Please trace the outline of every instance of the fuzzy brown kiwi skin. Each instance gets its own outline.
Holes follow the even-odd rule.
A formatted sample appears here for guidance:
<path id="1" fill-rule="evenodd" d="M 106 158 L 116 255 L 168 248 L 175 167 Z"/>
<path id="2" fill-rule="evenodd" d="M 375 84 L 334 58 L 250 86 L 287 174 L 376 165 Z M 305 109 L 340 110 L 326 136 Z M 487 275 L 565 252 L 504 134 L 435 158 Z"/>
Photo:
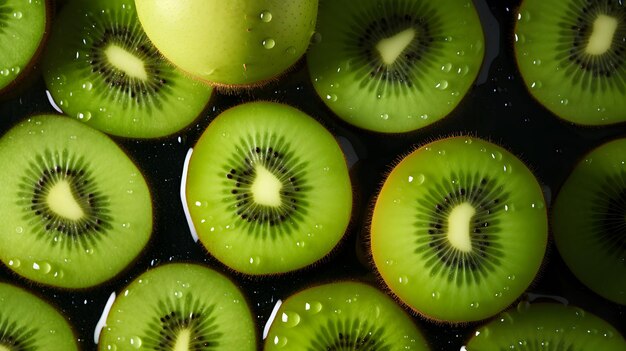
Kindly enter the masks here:
<path id="1" fill-rule="evenodd" d="M 309 272 L 314 270 L 319 266 L 334 259 L 345 245 L 346 237 L 350 235 L 356 223 L 354 216 L 354 209 L 358 193 L 355 189 L 353 182 L 354 177 L 350 168 L 348 171 L 351 185 L 352 197 L 352 202 L 350 206 L 350 214 L 348 224 L 341 238 L 331 251 L 316 261 L 308 265 L 291 271 L 270 273 L 246 274 L 236 270 L 226 265 L 215 258 L 207 249 L 204 245 L 200 245 L 205 255 L 211 258 L 213 264 L 221 267 L 221 271 L 227 271 L 229 275 L 234 275 L 240 278 L 245 278 L 254 281 L 261 281 L 275 277 L 288 278 L 298 278 L 300 274 Z M 338 140 L 332 132 L 330 128 L 317 118 L 309 113 L 302 111 L 321 125 L 331 134 L 341 151 L 342 156 L 347 167 L 348 163 L 346 156 L 342 149 Z M 257 102 L 283 103 L 277 99 L 268 99 L 266 100 L 254 100 Z"/>
<path id="2" fill-rule="evenodd" d="M 369 203 L 368 208 L 369 217 L 365 224 L 366 232 L 366 237 L 364 238 L 368 261 L 368 269 L 375 274 L 378 285 L 387 295 L 391 297 L 406 310 L 411 311 L 411 315 L 418 317 L 422 320 L 433 323 L 442 327 L 454 326 L 463 327 L 489 320 L 497 316 L 489 317 L 479 321 L 457 322 L 445 321 L 426 314 L 413 308 L 393 292 L 387 285 L 375 264 L 371 247 L 371 229 L 375 205 L 384 184 L 386 180 L 397 165 L 406 157 L 415 151 L 427 145 L 437 141 L 441 141 L 462 136 L 473 138 L 481 139 L 499 146 L 508 151 L 509 149 L 501 145 L 505 144 L 501 142 L 494 142 L 489 138 L 484 138 L 479 136 L 474 132 L 457 132 L 441 137 L 431 136 L 421 143 L 417 144 L 408 151 L 398 156 L 389 166 L 382 179 L 375 194 Z M 526 290 L 528 290 L 536 286 L 540 280 L 547 264 L 551 239 L 548 235 L 548 244 L 541 262 L 538 272 Z M 530 171 L 536 179 L 535 170 L 523 158 L 516 154 L 514 154 Z M 517 304 L 522 298 L 523 294 L 505 308 L 505 310 Z M 542 199 L 546 202 L 545 196 L 542 191 Z M 548 210 L 546 210 L 546 222 L 548 219 Z"/>
<path id="3" fill-rule="evenodd" d="M 42 54 L 47 44 L 50 33 L 51 25 L 55 16 L 55 5 L 54 0 L 44 0 L 46 11 L 46 17 L 44 33 L 37 49 L 29 61 L 14 80 L 5 87 L 0 89 L 0 101 L 2 101 L 16 98 L 20 96 L 35 82 L 36 82 L 40 71 L 37 65 Z"/>

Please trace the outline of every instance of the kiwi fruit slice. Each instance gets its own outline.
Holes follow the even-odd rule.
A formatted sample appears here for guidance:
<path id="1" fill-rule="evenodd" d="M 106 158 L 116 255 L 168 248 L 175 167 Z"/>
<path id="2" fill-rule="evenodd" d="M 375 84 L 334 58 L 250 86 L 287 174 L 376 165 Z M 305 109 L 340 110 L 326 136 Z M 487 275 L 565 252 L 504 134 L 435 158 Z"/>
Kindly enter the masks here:
<path id="1" fill-rule="evenodd" d="M 351 183 L 343 153 L 333 136 L 319 123 L 301 111 L 286 105 L 268 102 L 252 102 L 234 107 L 222 113 L 212 121 L 195 146 L 189 162 L 186 190 L 187 205 L 200 240 L 211 254 L 233 270 L 247 274 L 264 275 L 292 271 L 314 263 L 328 254 L 342 238 L 350 219 L 352 207 Z"/>
<path id="2" fill-rule="evenodd" d="M 481 66 L 484 54 L 484 41 L 482 27 L 472 1 L 468 0 L 443 0 L 434 2 L 422 0 L 365 1 L 336 0 L 321 2 L 317 27 L 318 43 L 312 45 L 306 56 L 311 78 L 316 91 L 328 107 L 343 120 L 358 127 L 378 132 L 389 133 L 407 132 L 424 127 L 446 116 L 458 105 L 473 83 Z"/>
<path id="3" fill-rule="evenodd" d="M 389 297 L 374 287 L 358 282 L 342 281 L 309 288 L 292 295 L 282 303 L 270 327 L 268 335 L 265 341 L 264 350 L 291 350 L 295 351 L 328 350 L 366 350 L 370 351 L 397 350 L 429 350 L 426 341 L 409 316 Z"/>
<path id="4" fill-rule="evenodd" d="M 0 2 L 0 93 L 18 80 L 36 60 L 45 40 L 47 28 L 49 24 L 49 7 L 47 0 L 5 0 Z"/>
<path id="5" fill-rule="evenodd" d="M 533 280 L 541 265 L 547 243 L 547 217 L 543 194 L 535 177 L 521 161 L 505 149 L 478 138 L 461 136 L 443 139 L 424 145 L 402 159 L 390 173 L 384 183 L 376 201 L 371 224 L 371 249 L 375 265 L 386 284 L 403 302 L 423 316 L 439 321 L 464 322 L 485 319 L 503 310 L 518 298 Z"/>
<path id="6" fill-rule="evenodd" d="M 45 82 L 54 100 L 64 113 L 108 134 L 136 138 L 162 137 L 176 132 L 188 125 L 199 116 L 207 104 L 211 95 L 212 88 L 188 77 L 165 60 L 150 42 L 141 27 L 132 0 L 91 0 L 87 1 L 71 1 L 63 7 L 53 26 L 49 43 L 42 62 Z"/>
<path id="7" fill-rule="evenodd" d="M 520 72 L 531 95 L 549 110 L 560 118 L 580 125 L 604 125 L 626 121 L 626 4 L 620 0 L 524 0 L 520 6 L 515 33 L 515 54 Z"/>
<path id="8" fill-rule="evenodd" d="M 555 201 L 552 212 L 552 225 L 554 238 L 557 248 L 570 270 L 589 288 L 604 297 L 615 302 L 626 305 L 626 240 L 626 143 L 626 139 L 622 138 L 604 144 L 584 156 L 563 185 Z"/>
<path id="9" fill-rule="evenodd" d="M 39 283 L 64 288 L 84 288 L 94 286 L 115 276 L 134 260 L 149 240 L 152 227 L 152 213 L 151 196 L 142 174 L 123 151 L 104 134 L 70 118 L 50 115 L 42 115 L 29 118 L 11 129 L 0 140 L 0 164 L 4 165 L 0 171 L 0 212 L 2 216 L 0 223 L 0 260 L 19 275 Z"/>
<path id="10" fill-rule="evenodd" d="M 151 0 L 136 0 L 137 11 L 142 25 L 150 39 L 163 55 L 180 68 L 193 75 L 214 85 L 231 87 L 252 86 L 259 85 L 276 77 L 296 63 L 306 50 L 315 27 L 318 5 L 318 0 L 190 0 L 185 1 L 173 0 L 160 0 L 157 5 Z"/>
<path id="11" fill-rule="evenodd" d="M 113 304 L 98 342 L 98 349 L 102 351 L 115 350 L 132 350 L 136 349 L 160 351 L 186 351 L 205 350 L 220 351 L 225 350 L 251 351 L 256 350 L 256 338 L 254 322 L 245 298 L 239 290 L 228 278 L 213 270 L 196 264 L 172 263 L 149 270 L 132 281 L 117 297 Z"/>
<path id="12" fill-rule="evenodd" d="M 0 283 L 0 350 L 5 351 L 77 351 L 78 349 L 72 328 L 62 315 L 53 307 L 38 297 L 18 287 L 4 283 Z"/>
<path id="13" fill-rule="evenodd" d="M 559 350 L 576 351 L 590 350 L 619 351 L 626 350 L 626 342 L 617 330 L 606 321 L 580 308 L 556 303 L 520 303 L 517 308 L 504 312 L 500 316 L 476 331 L 465 347 L 467 351 L 516 350 L 534 351 L 539 350 L 555 351 Z"/>

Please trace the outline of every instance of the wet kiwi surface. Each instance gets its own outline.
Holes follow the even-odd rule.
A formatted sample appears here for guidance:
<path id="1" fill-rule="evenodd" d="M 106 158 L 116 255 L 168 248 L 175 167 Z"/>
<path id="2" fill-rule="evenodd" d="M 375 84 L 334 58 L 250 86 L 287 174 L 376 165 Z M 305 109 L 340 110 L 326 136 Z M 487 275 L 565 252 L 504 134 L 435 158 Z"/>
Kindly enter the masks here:
<path id="1" fill-rule="evenodd" d="M 194 148 L 190 162 L 186 188 L 187 204 L 200 240 L 210 253 L 235 271 L 251 274 L 271 274 L 292 271 L 314 263 L 328 254 L 343 236 L 349 222 L 352 209 L 352 188 L 345 159 L 337 142 L 327 130 L 312 118 L 290 106 L 267 102 L 255 102 L 238 106 L 224 112 L 211 123 Z"/>
<path id="2" fill-rule="evenodd" d="M 319 43 L 314 43 L 307 56 L 311 79 L 318 94 L 327 106 L 341 118 L 347 122 L 362 128 L 379 132 L 394 133 L 411 131 L 433 123 L 447 115 L 461 100 L 471 86 L 478 73 L 483 59 L 484 43 L 481 25 L 471 0 L 445 0 L 433 2 L 421 0 L 361 1 L 321 1 L 317 32 Z"/>
<path id="3" fill-rule="evenodd" d="M 426 144 L 404 158 L 387 177 L 375 204 L 371 227 L 371 249 L 375 265 L 387 285 L 402 301 L 422 315 L 435 320 L 455 322 L 473 321 L 487 318 L 501 311 L 518 298 L 533 280 L 543 259 L 547 240 L 547 216 L 543 194 L 537 180 L 521 161 L 507 151 L 491 143 L 471 137 L 454 137 Z"/>
<path id="4" fill-rule="evenodd" d="M 36 282 L 64 288 L 87 288 L 103 282 L 116 275 L 135 259 L 146 244 L 152 232 L 152 206 L 150 193 L 141 172 L 118 146 L 104 134 L 66 117 L 50 115 L 41 115 L 28 118 L 0 138 L 0 163 L 4 165 L 0 173 L 0 205 L 3 215 L 0 225 L 0 260 L 16 273 Z"/>
<path id="5" fill-rule="evenodd" d="M 205 107 L 213 90 L 208 86 L 192 79 L 165 60 L 145 35 L 137 17 L 132 0 L 93 0 L 89 1 L 70 1 L 60 12 L 53 26 L 50 40 L 42 62 L 46 84 L 57 105 L 64 113 L 107 133 L 126 137 L 141 138 L 161 137 L 175 132 L 185 127 L 198 117 Z"/>
<path id="6" fill-rule="evenodd" d="M 26 72 L 38 57 L 46 37 L 46 31 L 49 26 L 50 3 L 46 0 L 5 0 L 0 2 L 0 94 L 4 91 Z"/>
<path id="7" fill-rule="evenodd" d="M 405 312 L 391 298 L 372 286 L 357 282 L 343 281 L 309 288 L 290 296 L 282 303 L 270 328 L 263 349 L 267 351 L 278 350 L 308 351 L 313 350 L 368 350 L 372 351 L 395 350 L 429 350 L 425 340 L 421 333 Z"/>
<path id="8" fill-rule="evenodd" d="M 65 289 L 35 283 L 22 277 L 0 262 L 0 280 L 30 291 L 53 304 L 75 329 L 75 339 L 81 350 L 97 350 L 102 327 L 112 303 L 112 294 L 119 298 L 136 278 L 155 267 L 184 262 L 209 268 L 230 279 L 248 301 L 257 337 L 257 350 L 262 350 L 273 320 L 282 320 L 282 315 L 274 313 L 287 298 L 310 287 L 346 280 L 363 282 L 393 297 L 374 267 L 369 251 L 369 227 L 376 197 L 386 177 L 401 158 L 416 148 L 438 139 L 461 135 L 470 135 L 499 145 L 520 159 L 536 176 L 545 199 L 546 210 L 550 213 L 556 196 L 576 165 L 592 150 L 609 141 L 626 137 L 626 126 L 619 124 L 606 127 L 582 128 L 557 118 L 530 95 L 517 67 L 514 51 L 515 25 L 521 0 L 473 0 L 485 37 L 485 59 L 476 79 L 461 102 L 445 118 L 425 128 L 397 135 L 371 132 L 344 122 L 321 101 L 313 85 L 306 59 L 275 80 L 263 86 L 245 90 L 216 91 L 207 107 L 189 127 L 159 139 L 138 139 L 110 136 L 135 163 L 149 186 L 153 204 L 153 232 L 148 244 L 134 262 L 113 279 L 87 289 Z M 288 105 L 314 118 L 329 131 L 340 146 L 352 181 L 352 205 L 351 222 L 339 244 L 328 256 L 309 267 L 289 273 L 252 276 L 235 272 L 210 254 L 190 229 L 183 205 L 188 199 L 181 194 L 183 179 L 187 179 L 188 163 L 203 132 L 221 113 L 244 103 L 257 101 L 272 101 Z M 624 336 L 626 307 L 601 296 L 582 283 L 567 266 L 555 244 L 551 229 L 543 265 L 533 282 L 518 298 L 523 303 L 549 301 L 577 306 L 605 320 Z M 54 112 L 42 73 L 35 70 L 23 91 L 12 87 L 0 99 L 0 135 L 4 135 L 13 127 L 23 123 L 34 114 Z M 420 331 L 432 351 L 459 351 L 481 327 L 491 320 L 454 324 L 434 322 L 419 315 L 395 299 Z M 55 10 L 58 15 L 75 0 L 57 0 Z M 113 256 L 125 247 L 121 245 L 108 252 Z M 6 212 L 0 211 L 0 222 L 4 221 Z M 313 42 L 325 39 L 314 36 Z M 0 170 L 12 165 L 3 163 Z M 35 141 L 29 147 L 35 149 Z"/>
<path id="9" fill-rule="evenodd" d="M 566 263 L 577 277 L 590 288 L 602 296 L 625 306 L 626 303 L 626 276 L 626 264 L 624 260 L 626 252 L 626 140 L 622 138 L 605 143 L 589 153 L 581 160 L 558 193 L 553 209 L 553 228 L 556 245 Z M 617 279 L 612 277 L 623 277 Z"/>
<path id="10" fill-rule="evenodd" d="M 588 125 L 605 125 L 626 121 L 626 4 L 621 0 L 524 0 L 519 10 L 515 35 L 515 45 L 517 62 L 524 81 L 531 94 L 549 110 L 559 117 L 577 124 Z"/>
<path id="11" fill-rule="evenodd" d="M 533 304 L 521 303 L 517 308 L 504 312 L 494 320 L 477 330 L 467 345 L 466 351 L 512 350 L 526 350 L 530 351 L 539 350 L 567 350 L 571 351 L 594 350 L 616 351 L 626 349 L 626 342 L 623 337 L 613 326 L 600 318 L 578 307 L 555 303 L 537 303 Z"/>
<path id="12" fill-rule="evenodd" d="M 109 314 L 99 342 L 99 350 L 129 350 L 136 349 L 169 351 L 224 350 L 254 351 L 256 346 L 255 331 L 251 313 L 245 298 L 239 290 L 228 278 L 213 270 L 194 264 L 174 263 L 157 267 L 137 277 L 116 299 Z"/>
<path id="13" fill-rule="evenodd" d="M 7 351 L 41 351 L 45 350 L 56 351 L 76 351 L 78 348 L 72 328 L 64 316 L 48 303 L 36 296 L 18 287 L 5 283 L 0 282 L 0 350 Z"/>

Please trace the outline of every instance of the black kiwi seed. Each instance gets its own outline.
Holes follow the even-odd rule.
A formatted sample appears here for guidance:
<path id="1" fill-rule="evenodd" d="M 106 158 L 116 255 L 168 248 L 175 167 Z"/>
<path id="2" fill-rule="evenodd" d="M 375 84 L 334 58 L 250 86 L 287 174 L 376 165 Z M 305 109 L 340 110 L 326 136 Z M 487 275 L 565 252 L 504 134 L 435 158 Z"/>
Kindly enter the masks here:
<path id="1" fill-rule="evenodd" d="M 271 135 L 259 138 L 266 142 L 255 144 L 259 146 L 250 147 L 249 145 L 255 145 L 253 137 L 248 140 L 243 139 L 237 144 L 241 145 L 231 156 L 228 163 L 232 168 L 226 171 L 225 176 L 230 190 L 229 203 L 234 207 L 238 217 L 243 221 L 248 233 L 255 236 L 263 236 L 270 235 L 274 237 L 278 235 L 287 235 L 298 228 L 300 219 L 306 214 L 307 204 L 305 200 L 305 192 L 307 188 L 306 179 L 299 174 L 297 170 L 305 168 L 306 163 L 294 161 L 291 153 L 289 152 L 284 138 L 277 139 Z M 281 203 L 280 207 L 262 205 L 255 202 L 252 197 L 251 187 L 255 179 L 257 165 L 261 166 L 278 178 L 282 185 L 280 193 Z M 268 224 L 277 230 L 267 231 L 261 229 Z"/>
<path id="2" fill-rule="evenodd" d="M 18 205 L 23 206 L 27 215 L 34 214 L 30 220 L 36 232 L 37 237 L 46 240 L 52 245 L 61 245 L 68 248 L 79 248 L 86 249 L 91 247 L 112 227 L 108 209 L 109 201 L 107 196 L 101 193 L 91 176 L 88 164 L 83 158 L 72 155 L 66 150 L 57 154 L 47 150 L 35 157 L 35 161 L 31 162 L 28 173 L 21 180 Z M 49 208 L 46 198 L 50 190 L 61 181 L 65 181 L 69 183 L 76 200 L 86 215 L 78 220 L 72 220 L 57 214 Z M 59 234 L 68 239 L 59 240 Z"/>

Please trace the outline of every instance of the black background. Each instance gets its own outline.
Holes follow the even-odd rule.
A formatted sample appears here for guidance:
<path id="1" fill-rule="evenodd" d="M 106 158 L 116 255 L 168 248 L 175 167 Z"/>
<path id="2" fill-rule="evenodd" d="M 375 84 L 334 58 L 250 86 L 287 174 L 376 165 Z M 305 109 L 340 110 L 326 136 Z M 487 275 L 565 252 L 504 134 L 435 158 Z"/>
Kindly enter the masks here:
<path id="1" fill-rule="evenodd" d="M 67 291 L 34 285 L 18 277 L 4 266 L 0 266 L 0 281 L 8 281 L 36 292 L 60 308 L 75 327 L 79 342 L 84 350 L 96 349 L 93 340 L 94 329 L 108 298 L 113 291 L 118 292 L 134 278 L 149 268 L 167 262 L 200 262 L 228 274 L 242 288 L 257 319 L 259 337 L 276 301 L 308 286 L 340 279 L 356 279 L 379 284 L 368 262 L 365 241 L 372 200 L 394 161 L 420 144 L 448 135 L 471 134 L 500 144 L 521 158 L 534 172 L 543 186 L 548 204 L 580 157 L 595 147 L 609 140 L 626 135 L 625 125 L 590 128 L 575 126 L 558 119 L 530 97 L 516 69 L 513 54 L 513 32 L 518 1 L 508 0 L 475 0 L 483 22 L 486 38 L 486 57 L 483 69 L 475 85 L 452 114 L 440 122 L 416 132 L 400 135 L 381 135 L 360 130 L 337 119 L 316 95 L 309 80 L 305 62 L 300 62 L 293 71 L 270 85 L 242 92 L 216 93 L 205 111 L 193 126 L 170 137 L 157 140 L 137 140 L 114 138 L 129 154 L 143 171 L 153 194 L 155 228 L 151 242 L 134 264 L 114 280 L 92 289 L 81 291 Z M 311 268 L 279 277 L 251 278 L 231 273 L 193 241 L 183 212 L 179 193 L 184 157 L 208 124 L 220 112 L 244 101 L 269 100 L 283 102 L 299 108 L 317 119 L 339 138 L 350 163 L 355 195 L 352 224 L 344 239 L 332 256 Z M 541 300 L 564 299 L 604 318 L 625 333 L 619 322 L 624 320 L 625 308 L 600 297 L 581 284 L 567 269 L 551 242 L 544 267 L 533 285 L 522 298 L 532 298 L 542 294 Z M 4 134 L 13 124 L 29 115 L 54 111 L 47 100 L 43 81 L 36 70 L 33 78 L 24 89 L 0 100 L 0 134 Z M 453 326 L 431 323 L 415 315 L 415 322 L 421 327 L 433 350 L 458 350 L 481 323 Z"/>

